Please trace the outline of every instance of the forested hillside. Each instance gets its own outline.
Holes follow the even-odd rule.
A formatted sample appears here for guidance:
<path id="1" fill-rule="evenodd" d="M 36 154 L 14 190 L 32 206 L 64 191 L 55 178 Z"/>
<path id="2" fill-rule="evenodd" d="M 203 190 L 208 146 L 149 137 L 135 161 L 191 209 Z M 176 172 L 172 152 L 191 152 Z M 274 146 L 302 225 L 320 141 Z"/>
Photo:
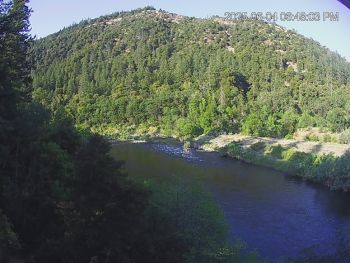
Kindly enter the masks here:
<path id="1" fill-rule="evenodd" d="M 75 128 L 62 109 L 57 109 L 52 113 L 30 98 L 32 87 L 27 52 L 32 39 L 29 33 L 30 26 L 28 20 L 30 13 L 26 0 L 13 1 L 0 1 L 0 258 L 0 262 L 55 263 L 78 262 L 86 263 L 111 262 L 133 263 L 138 262 L 249 262 L 257 258 L 255 253 L 242 252 L 242 242 L 234 244 L 227 239 L 227 227 L 221 211 L 215 204 L 211 196 L 200 187 L 175 178 L 167 184 L 158 185 L 150 180 L 139 182 L 128 177 L 122 169 L 122 162 L 114 160 L 110 155 L 110 144 L 100 136 L 92 134 L 89 131 Z M 177 197 L 181 191 L 181 198 Z"/>
<path id="2" fill-rule="evenodd" d="M 258 21 L 226 21 L 217 17 L 210 19 L 199 19 L 186 17 L 147 7 L 129 12 L 122 12 L 79 23 L 47 37 L 36 41 L 31 50 L 31 58 L 35 65 L 32 73 L 35 99 L 54 112 L 62 108 L 73 118 L 78 126 L 92 128 L 100 133 L 118 136 L 135 133 L 158 133 L 183 137 L 191 137 L 204 133 L 239 132 L 252 135 L 282 137 L 289 136 L 298 128 L 311 126 L 324 127 L 338 133 L 350 127 L 350 65 L 346 60 L 314 41 L 277 25 Z"/>

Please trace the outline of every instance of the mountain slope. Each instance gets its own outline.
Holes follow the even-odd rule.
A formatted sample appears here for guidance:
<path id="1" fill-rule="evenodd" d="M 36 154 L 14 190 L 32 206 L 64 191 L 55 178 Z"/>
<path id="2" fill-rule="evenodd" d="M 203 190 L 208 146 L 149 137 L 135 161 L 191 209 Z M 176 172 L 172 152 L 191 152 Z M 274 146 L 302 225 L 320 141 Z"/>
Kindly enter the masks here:
<path id="1" fill-rule="evenodd" d="M 34 89 L 33 95 L 36 100 L 55 111 L 63 108 L 73 116 L 77 124 L 93 128 L 102 133 L 116 134 L 137 132 L 142 133 L 158 133 L 188 137 L 211 132 L 233 132 L 242 131 L 248 134 L 264 136 L 285 136 L 293 133 L 297 127 L 315 126 L 326 127 L 334 131 L 342 131 L 350 126 L 350 64 L 344 59 L 314 41 L 279 26 L 258 21 L 226 21 L 220 18 L 204 19 L 192 18 L 155 10 L 151 7 L 127 12 L 117 13 L 91 20 L 87 20 L 35 42 L 32 49 Z"/>

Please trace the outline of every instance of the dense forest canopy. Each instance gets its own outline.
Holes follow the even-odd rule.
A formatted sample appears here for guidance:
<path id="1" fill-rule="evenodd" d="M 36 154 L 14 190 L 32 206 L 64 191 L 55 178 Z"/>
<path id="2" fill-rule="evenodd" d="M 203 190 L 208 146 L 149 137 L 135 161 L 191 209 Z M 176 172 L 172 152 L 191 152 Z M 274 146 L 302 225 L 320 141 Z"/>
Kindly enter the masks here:
<path id="1" fill-rule="evenodd" d="M 282 137 L 291 135 L 298 128 L 314 126 L 327 128 L 336 133 L 350 127 L 350 65 L 345 59 L 314 41 L 277 25 L 258 21 L 229 21 L 216 17 L 209 19 L 195 19 L 147 7 L 129 12 L 123 12 L 84 21 L 35 42 L 31 51 L 31 58 L 35 65 L 33 73 L 34 99 L 53 111 L 63 108 L 72 117 L 78 126 L 92 128 L 103 134 L 113 134 L 117 136 L 122 132 L 158 133 L 183 137 L 192 137 L 203 133 L 240 132 L 253 135 Z"/>

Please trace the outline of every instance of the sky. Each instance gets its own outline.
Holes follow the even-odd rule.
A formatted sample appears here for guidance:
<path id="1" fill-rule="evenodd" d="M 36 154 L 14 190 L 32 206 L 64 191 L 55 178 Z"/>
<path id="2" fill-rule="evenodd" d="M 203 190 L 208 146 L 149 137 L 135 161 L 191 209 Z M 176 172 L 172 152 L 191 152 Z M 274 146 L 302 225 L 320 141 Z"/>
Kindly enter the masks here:
<path id="1" fill-rule="evenodd" d="M 178 0 L 174 1 L 164 0 L 63 0 L 56 1 L 48 0 L 31 0 L 29 4 L 33 11 L 30 19 L 32 30 L 32 34 L 40 38 L 56 32 L 63 28 L 87 18 L 93 18 L 119 11 L 126 11 L 150 5 L 156 8 L 183 15 L 202 18 L 210 17 L 214 15 L 225 16 L 225 12 L 245 12 L 249 15 L 253 12 L 262 12 L 265 16 L 267 12 L 276 13 L 278 19 L 276 23 L 290 29 L 294 29 L 299 33 L 305 36 L 313 39 L 344 57 L 350 62 L 350 10 L 336 0 L 217 0 L 213 1 L 207 0 L 194 1 L 188 0 Z M 291 12 L 294 14 L 298 12 L 319 12 L 321 21 L 282 21 L 281 16 L 285 12 Z M 324 12 L 340 13 L 338 21 L 323 20 Z"/>

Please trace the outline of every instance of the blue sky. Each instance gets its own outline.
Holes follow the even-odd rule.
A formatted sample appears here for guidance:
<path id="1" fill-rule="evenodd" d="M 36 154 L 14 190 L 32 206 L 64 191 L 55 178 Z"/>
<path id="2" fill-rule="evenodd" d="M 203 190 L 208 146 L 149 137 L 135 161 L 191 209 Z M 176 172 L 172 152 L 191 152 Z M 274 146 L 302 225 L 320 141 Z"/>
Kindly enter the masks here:
<path id="1" fill-rule="evenodd" d="M 45 0 L 31 0 L 30 5 L 34 12 L 31 17 L 32 33 L 38 37 L 43 37 L 70 25 L 74 22 L 79 22 L 83 19 L 89 18 L 93 18 L 118 11 L 134 9 L 148 5 L 163 9 L 167 11 L 184 15 L 204 18 L 214 15 L 224 16 L 224 12 L 277 12 L 278 16 L 283 12 L 320 12 L 321 16 L 325 12 L 339 12 L 339 21 L 297 22 L 287 22 L 279 21 L 275 22 L 290 29 L 296 29 L 299 33 L 312 38 L 325 46 L 338 53 L 350 61 L 350 10 L 336 0 L 226 0 L 217 0 L 213 1 L 205 0 L 198 1 L 182 0 L 171 1 L 167 0 L 101 0 L 97 1 L 87 0 L 61 0 L 57 1 Z"/>

